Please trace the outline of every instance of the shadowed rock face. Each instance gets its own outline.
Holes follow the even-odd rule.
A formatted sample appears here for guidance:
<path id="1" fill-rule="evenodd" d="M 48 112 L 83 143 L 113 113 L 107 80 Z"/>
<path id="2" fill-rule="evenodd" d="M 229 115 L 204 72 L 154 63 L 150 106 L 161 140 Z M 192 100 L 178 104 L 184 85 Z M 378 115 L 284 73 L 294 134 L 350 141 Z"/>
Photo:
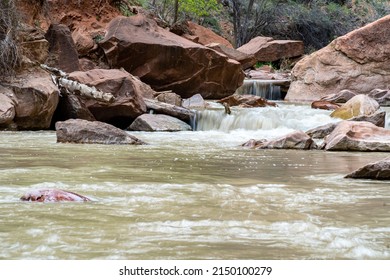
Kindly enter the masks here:
<path id="1" fill-rule="evenodd" d="M 71 202 L 81 202 L 90 201 L 90 199 L 84 196 L 71 192 L 58 189 L 42 189 L 38 190 L 31 190 L 29 191 L 20 198 L 20 200 L 24 201 L 39 202 L 62 202 L 66 201 Z"/>
<path id="2" fill-rule="evenodd" d="M 117 68 L 123 67 L 127 71 L 136 76 L 156 90 L 161 91 L 171 90 L 186 99 L 199 92 L 205 98 L 221 98 L 232 94 L 243 82 L 244 74 L 241 68 L 241 64 L 211 49 L 192 42 L 157 26 L 155 22 L 140 15 L 131 17 L 118 17 L 111 21 L 107 28 L 107 33 L 104 40 L 100 44 L 105 53 L 110 65 Z"/>

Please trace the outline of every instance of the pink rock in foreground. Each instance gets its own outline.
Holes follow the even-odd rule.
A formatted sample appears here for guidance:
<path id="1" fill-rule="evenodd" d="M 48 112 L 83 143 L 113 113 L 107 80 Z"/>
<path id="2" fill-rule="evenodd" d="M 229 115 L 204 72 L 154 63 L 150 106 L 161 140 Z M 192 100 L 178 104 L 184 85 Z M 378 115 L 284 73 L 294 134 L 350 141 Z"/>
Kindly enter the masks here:
<path id="1" fill-rule="evenodd" d="M 31 190 L 29 191 L 20 198 L 20 200 L 24 201 L 43 202 L 57 202 L 70 201 L 79 202 L 90 201 L 90 199 L 84 196 L 71 192 L 58 189 L 41 189 L 39 190 Z"/>

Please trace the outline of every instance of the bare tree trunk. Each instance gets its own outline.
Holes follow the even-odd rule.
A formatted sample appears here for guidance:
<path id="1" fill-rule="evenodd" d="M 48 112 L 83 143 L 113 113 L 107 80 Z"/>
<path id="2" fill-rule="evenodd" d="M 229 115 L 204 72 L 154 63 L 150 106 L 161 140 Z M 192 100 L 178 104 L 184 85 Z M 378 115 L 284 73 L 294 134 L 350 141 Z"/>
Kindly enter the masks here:
<path id="1" fill-rule="evenodd" d="M 64 89 L 71 94 L 78 95 L 83 97 L 88 98 L 107 103 L 111 103 L 115 101 L 115 97 L 110 93 L 101 92 L 94 87 L 91 87 L 73 80 L 69 80 L 66 73 L 59 69 L 42 64 L 41 67 L 46 70 L 52 73 L 52 77 L 53 81 L 60 89 Z"/>
<path id="2" fill-rule="evenodd" d="M 175 0 L 174 5 L 174 18 L 173 23 L 176 23 L 178 19 L 178 9 L 179 5 L 178 1 L 180 0 Z"/>

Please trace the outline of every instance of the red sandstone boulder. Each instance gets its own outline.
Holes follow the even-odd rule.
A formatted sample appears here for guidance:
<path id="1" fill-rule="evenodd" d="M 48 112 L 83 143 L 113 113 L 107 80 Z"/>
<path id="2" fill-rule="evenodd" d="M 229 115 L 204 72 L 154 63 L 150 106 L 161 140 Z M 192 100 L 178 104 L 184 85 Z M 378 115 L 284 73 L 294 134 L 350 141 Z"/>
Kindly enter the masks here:
<path id="1" fill-rule="evenodd" d="M 12 122 L 15 116 L 15 105 L 11 98 L 7 96 L 7 92 L 10 96 L 12 93 L 9 89 L 5 88 L 0 85 L 0 128 L 7 128 Z"/>
<path id="2" fill-rule="evenodd" d="M 101 69 L 94 69 L 86 72 L 77 71 L 69 74 L 69 79 L 94 87 L 101 91 L 113 94 L 115 98 L 115 101 L 111 103 L 102 103 L 98 101 L 90 99 L 82 101 L 98 121 L 106 122 L 124 128 L 131 124 L 131 122 L 139 116 L 146 112 L 146 106 L 142 95 L 148 96 L 156 94 L 151 88 L 143 83 L 135 77 L 125 71 L 114 69 L 109 70 Z"/>
<path id="3" fill-rule="evenodd" d="M 241 146 L 259 149 L 299 149 L 304 150 L 313 149 L 317 148 L 317 146 L 311 137 L 305 133 L 301 131 L 294 131 L 281 137 L 268 141 L 261 140 L 257 141 L 252 139 L 246 143 Z"/>
<path id="4" fill-rule="evenodd" d="M 232 59 L 238 61 L 241 65 L 243 70 L 247 69 L 253 66 L 257 61 L 256 57 L 254 55 L 241 52 L 231 47 L 227 47 L 226 45 L 219 43 L 211 43 L 206 45 L 206 46 L 226 55 L 227 56 Z"/>
<path id="5" fill-rule="evenodd" d="M 325 150 L 336 151 L 379 151 L 386 152 L 390 151 L 390 130 L 385 129 L 368 122 L 342 121 L 336 127 L 331 134 L 326 137 L 324 142 Z"/>
<path id="6" fill-rule="evenodd" d="M 76 47 L 72 38 L 71 33 L 69 29 L 66 25 L 60 24 L 52 24 L 47 32 L 45 36 L 46 39 L 49 43 L 49 56 L 46 62 L 47 65 L 58 68 L 65 72 L 69 72 L 76 71 L 80 70 L 78 54 Z"/>
<path id="7" fill-rule="evenodd" d="M 132 74 L 138 77 L 157 91 L 171 90 L 186 99 L 199 92 L 205 98 L 221 98 L 232 94 L 243 83 L 244 75 L 239 63 L 211 49 L 187 40 L 160 27 L 153 21 L 140 15 L 129 17 L 118 17 L 111 21 L 107 28 L 107 33 L 101 45 L 111 66 L 118 68 L 122 67 Z"/>
<path id="8" fill-rule="evenodd" d="M 81 27 L 73 31 L 71 35 L 78 53 L 78 54 L 82 56 L 86 55 L 91 51 L 96 48 L 97 48 L 97 44 L 95 43 L 93 39 L 85 28 L 86 27 L 82 28 Z"/>
<path id="9" fill-rule="evenodd" d="M 156 98 L 159 102 L 163 102 L 169 104 L 177 106 L 181 106 L 182 102 L 182 98 L 180 96 L 173 92 L 162 92 L 164 93 L 160 93 Z"/>
<path id="10" fill-rule="evenodd" d="M 317 100 L 324 96 L 346 89 L 350 90 L 359 94 L 366 94 L 376 88 L 387 88 L 390 83 L 390 14 L 372 23 L 336 39 L 326 47 L 304 58 L 297 63 L 292 71 L 292 83 L 285 99 L 291 101 L 312 101 Z"/>
<path id="11" fill-rule="evenodd" d="M 57 87 L 53 83 L 50 75 L 39 68 L 27 72 L 19 74 L 13 81 L 12 85 L 7 85 L 6 87 L 9 91 L 8 98 L 11 99 L 14 105 L 14 116 L 13 121 L 19 130 L 27 130 L 48 129 L 50 126 L 52 118 L 57 106 L 59 98 L 59 92 Z"/>
<path id="12" fill-rule="evenodd" d="M 57 122 L 55 126 L 57 138 L 57 142 L 62 143 L 92 144 L 105 144 L 128 145 L 138 145 L 145 144 L 144 142 L 131 135 L 120 129 L 108 124 L 97 121 L 90 121 L 78 119 L 70 119 L 63 122 Z"/>
<path id="13" fill-rule="evenodd" d="M 90 199 L 84 196 L 80 195 L 76 193 L 58 189 L 41 189 L 37 190 L 31 190 L 29 191 L 20 198 L 20 200 L 24 201 L 39 202 L 83 202 L 90 201 Z"/>
<path id="14" fill-rule="evenodd" d="M 211 30 L 202 26 L 191 21 L 188 21 L 188 29 L 191 35 L 197 37 L 196 43 L 198 43 L 203 45 L 207 45 L 213 43 L 221 44 L 222 45 L 227 47 L 228 48 L 233 48 L 232 44 L 229 41 L 222 37 L 217 34 Z"/>
<path id="15" fill-rule="evenodd" d="M 311 103 L 311 108 L 316 109 L 330 110 L 334 110 L 340 108 L 340 105 L 336 103 L 328 101 L 324 101 L 320 100 L 319 101 L 315 101 Z"/>
<path id="16" fill-rule="evenodd" d="M 284 40 L 275 40 L 270 37 L 255 37 L 250 41 L 246 44 L 236 49 L 239 51 L 247 54 L 254 55 L 257 61 L 266 62 L 270 62 L 279 60 L 285 58 L 289 58 L 296 57 L 300 56 L 304 54 L 304 45 L 302 41 Z"/>
<path id="17" fill-rule="evenodd" d="M 382 160 L 372 163 L 370 163 L 364 166 L 345 176 L 345 178 L 364 179 L 385 180 L 390 180 L 390 157 L 385 158 L 387 159 Z"/>
<path id="18" fill-rule="evenodd" d="M 339 103 L 345 103 L 351 99 L 357 94 L 349 90 L 341 90 L 341 91 L 335 94 L 330 94 L 325 96 L 320 99 L 321 101 L 325 101 Z"/>

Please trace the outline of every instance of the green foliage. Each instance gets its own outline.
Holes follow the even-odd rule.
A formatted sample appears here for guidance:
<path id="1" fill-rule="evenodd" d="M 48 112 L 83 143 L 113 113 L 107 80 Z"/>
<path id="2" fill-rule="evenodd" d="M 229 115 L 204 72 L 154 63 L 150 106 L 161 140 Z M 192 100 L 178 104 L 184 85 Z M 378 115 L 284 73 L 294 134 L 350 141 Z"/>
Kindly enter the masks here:
<path id="1" fill-rule="evenodd" d="M 199 19 L 205 17 L 207 17 L 216 12 L 220 11 L 221 7 L 221 4 L 216 0 L 179 0 L 179 12 L 183 13 L 187 16 L 195 19 Z"/>
<path id="2" fill-rule="evenodd" d="M 190 19 L 202 23 L 205 19 L 214 15 L 221 11 L 222 7 L 218 0 L 154 0 L 148 0 L 145 6 L 157 15 L 160 19 L 164 21 L 169 25 L 173 24 L 175 20 L 180 21 Z M 178 7 L 177 11 L 175 11 L 175 2 L 177 1 Z"/>

